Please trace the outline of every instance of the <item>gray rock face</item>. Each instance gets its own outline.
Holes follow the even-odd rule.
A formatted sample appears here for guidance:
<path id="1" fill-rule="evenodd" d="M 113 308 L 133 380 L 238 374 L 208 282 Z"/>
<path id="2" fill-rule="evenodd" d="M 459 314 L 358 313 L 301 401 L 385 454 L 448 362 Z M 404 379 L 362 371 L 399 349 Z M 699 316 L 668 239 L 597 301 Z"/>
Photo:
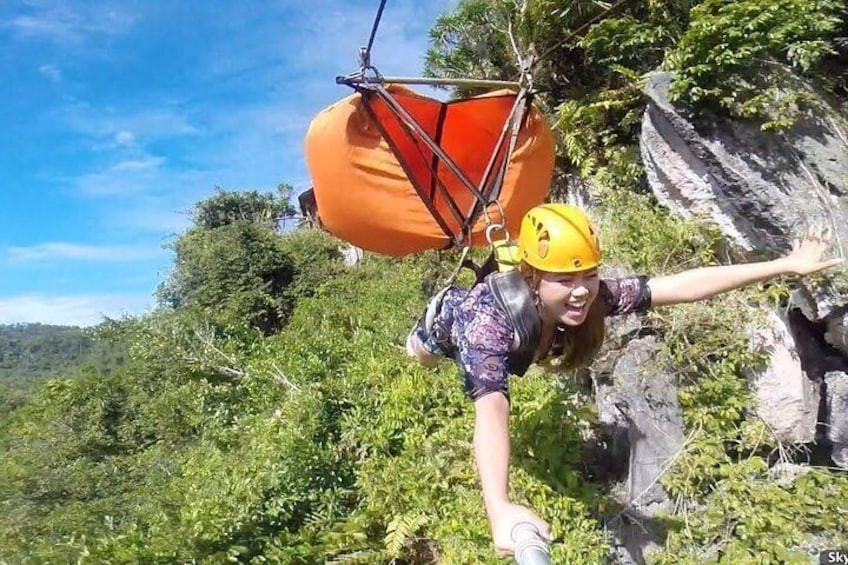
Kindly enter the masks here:
<path id="1" fill-rule="evenodd" d="M 783 462 L 779 462 L 769 469 L 768 476 L 777 484 L 785 488 L 789 487 L 796 481 L 798 477 L 802 476 L 810 472 L 812 468 L 806 465 L 801 465 Z"/>
<path id="2" fill-rule="evenodd" d="M 828 372 L 824 378 L 827 384 L 826 399 L 826 409 L 829 416 L 826 431 L 827 439 L 833 444 L 831 456 L 835 464 L 843 468 L 848 468 L 848 419 L 846 415 L 848 411 L 848 374 L 841 372 Z"/>
<path id="3" fill-rule="evenodd" d="M 821 111 L 802 122 L 785 134 L 763 132 L 757 124 L 726 120 L 708 125 L 694 125 L 668 101 L 668 90 L 673 77 L 668 72 L 653 75 L 646 89 L 650 101 L 642 123 L 641 149 L 650 184 L 658 199 L 685 217 L 706 216 L 720 225 L 727 236 L 743 249 L 782 252 L 790 249 L 792 239 L 801 235 L 809 224 L 823 224 L 834 231 L 840 245 L 848 240 L 848 124 L 836 109 L 828 109 L 823 100 Z"/>
<path id="4" fill-rule="evenodd" d="M 646 90 L 649 101 L 643 120 L 640 145 L 650 187 L 660 202 L 682 217 L 705 219 L 719 226 L 726 238 L 753 258 L 774 258 L 791 250 L 791 241 L 802 236 L 810 226 L 828 227 L 834 237 L 835 254 L 844 257 L 848 239 L 848 120 L 846 114 L 819 96 L 812 110 L 788 132 L 763 132 L 757 123 L 730 120 L 692 121 L 667 98 L 673 75 L 658 72 L 650 79 Z M 832 283 L 815 284 L 803 283 L 792 293 L 788 327 L 772 319 L 757 337 L 772 345 L 772 359 L 768 370 L 749 376 L 758 397 L 757 413 L 787 442 L 808 442 L 814 439 L 814 413 L 818 412 L 833 448 L 832 459 L 839 465 L 848 467 L 848 411 L 843 390 L 848 356 L 848 295 Z M 828 411 L 813 410 L 820 404 L 822 384 L 826 382 Z"/>
<path id="5" fill-rule="evenodd" d="M 613 557 L 616 563 L 645 563 L 645 556 L 662 546 L 666 534 L 662 522 L 654 518 L 658 512 L 671 510 L 672 503 L 659 480 L 683 445 L 684 424 L 676 390 L 672 377 L 653 368 L 650 363 L 660 345 L 655 336 L 642 336 L 639 317 L 629 316 L 611 323 L 611 334 L 603 356 L 594 366 L 592 377 L 600 423 L 608 429 L 608 448 L 617 459 L 624 458 L 628 462 L 622 502 L 627 508 L 608 524 L 612 537 Z"/>
<path id="6" fill-rule="evenodd" d="M 346 245 L 342 250 L 344 258 L 344 264 L 349 267 L 356 265 L 360 263 L 363 257 L 363 250 L 359 248 L 352 245 Z"/>
<path id="7" fill-rule="evenodd" d="M 833 232 L 835 253 L 844 258 L 848 249 L 848 124 L 844 112 L 819 99 L 816 110 L 786 133 L 762 132 L 757 123 L 723 120 L 707 125 L 695 125 L 667 99 L 672 77 L 668 72 L 652 76 L 646 91 L 650 101 L 644 116 L 640 144 L 649 182 L 658 200 L 682 216 L 706 218 L 716 223 L 727 237 L 740 248 L 770 257 L 787 252 L 795 238 L 801 237 L 811 225 L 825 227 Z M 823 319 L 848 301 L 831 287 L 824 285 L 797 293 L 793 298 L 811 320 Z"/>
<path id="8" fill-rule="evenodd" d="M 757 400 L 755 415 L 766 423 L 780 441 L 786 443 L 809 443 L 815 440 L 820 400 L 820 381 L 810 377 L 804 369 L 788 326 L 782 317 L 771 312 L 760 327 L 750 328 L 752 348 L 761 348 L 768 353 L 767 365 L 761 370 L 749 370 L 747 376 L 752 390 Z"/>
<path id="9" fill-rule="evenodd" d="M 668 510 L 669 499 L 658 479 L 682 447 L 684 425 L 675 385 L 669 375 L 645 369 L 657 349 L 655 337 L 645 337 L 630 343 L 614 368 L 617 382 L 618 407 L 629 424 L 628 431 L 630 454 L 628 477 L 628 496 L 630 504 L 649 516 L 661 509 Z"/>

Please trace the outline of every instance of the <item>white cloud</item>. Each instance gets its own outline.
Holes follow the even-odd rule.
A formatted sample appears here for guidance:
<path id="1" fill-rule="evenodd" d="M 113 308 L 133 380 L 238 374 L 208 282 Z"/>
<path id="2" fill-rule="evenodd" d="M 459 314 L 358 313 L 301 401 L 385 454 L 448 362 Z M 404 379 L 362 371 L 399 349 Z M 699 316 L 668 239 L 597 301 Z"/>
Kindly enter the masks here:
<path id="1" fill-rule="evenodd" d="M 75 260 L 109 262 L 123 262 L 143 260 L 158 257 L 164 255 L 164 250 L 159 248 L 123 245 L 105 245 L 101 246 L 85 245 L 63 242 L 50 242 L 31 246 L 13 247 L 7 248 L 7 256 L 15 262 L 49 261 L 67 259 Z"/>
<path id="2" fill-rule="evenodd" d="M 115 134 L 114 140 L 117 145 L 125 146 L 134 144 L 135 137 L 133 133 L 128 131 L 120 131 Z"/>
<path id="3" fill-rule="evenodd" d="M 27 13 L 15 16 L 5 21 L 0 26 L 11 29 L 20 39 L 39 39 L 61 44 L 78 44 L 93 36 L 113 36 L 125 33 L 135 24 L 137 16 L 125 11 L 114 3 L 91 1 L 72 3 L 65 0 L 31 0 L 25 3 L 28 9 Z"/>
<path id="4" fill-rule="evenodd" d="M 140 159 L 123 161 L 112 166 L 110 170 L 115 172 L 132 171 L 140 171 L 152 169 L 156 169 L 165 162 L 165 159 L 161 157 L 154 157 L 150 156 Z"/>
<path id="5" fill-rule="evenodd" d="M 47 64 L 39 67 L 39 72 L 51 81 L 57 83 L 62 81 L 62 73 L 56 66 Z"/>
<path id="6" fill-rule="evenodd" d="M 91 326 L 102 322 L 104 317 L 118 318 L 124 315 L 136 315 L 145 313 L 153 307 L 154 300 L 150 295 L 135 293 L 109 293 L 105 294 L 85 294 L 61 296 L 49 296 L 41 294 L 25 294 L 14 296 L 0 297 L 0 324 L 35 323 L 82 326 Z"/>
<path id="7" fill-rule="evenodd" d="M 57 13 L 52 14 L 43 14 L 32 16 L 19 16 L 7 22 L 4 26 L 12 29 L 20 36 L 25 38 L 34 37 L 46 37 L 58 41 L 66 41 L 73 40 L 77 35 L 73 30 L 73 25 L 68 22 L 67 17 Z"/>
<path id="8" fill-rule="evenodd" d="M 72 180 L 80 192 L 90 196 L 121 196 L 142 195 L 164 190 L 163 183 L 166 176 L 163 166 L 165 162 L 165 158 L 145 155 L 137 158 L 124 160 L 99 171 L 82 175 Z"/>
<path id="9" fill-rule="evenodd" d="M 137 141 L 146 142 L 172 138 L 199 133 L 199 129 L 190 123 L 185 112 L 177 108 L 165 106 L 152 108 L 135 108 L 127 110 L 121 110 L 110 107 L 96 107 L 82 100 L 75 100 L 60 109 L 56 114 L 47 116 L 48 119 L 59 119 L 74 132 L 101 142 L 106 141 L 121 144 Z"/>

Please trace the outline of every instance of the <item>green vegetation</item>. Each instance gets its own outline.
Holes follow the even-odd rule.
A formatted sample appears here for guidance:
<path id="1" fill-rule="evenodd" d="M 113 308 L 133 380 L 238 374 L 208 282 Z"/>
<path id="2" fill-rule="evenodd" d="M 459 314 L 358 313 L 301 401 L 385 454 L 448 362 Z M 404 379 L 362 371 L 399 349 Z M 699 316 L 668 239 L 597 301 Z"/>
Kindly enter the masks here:
<path id="1" fill-rule="evenodd" d="M 80 367 L 87 366 L 105 373 L 111 372 L 123 362 L 124 356 L 120 346 L 95 340 L 82 328 L 38 324 L 0 325 L 0 425 L 8 413 L 25 402 L 43 382 L 53 378 L 68 378 L 76 375 Z"/>
<path id="2" fill-rule="evenodd" d="M 679 74 L 672 94 L 681 100 L 694 105 L 723 107 L 734 117 L 745 118 L 752 117 L 766 119 L 764 127 L 778 129 L 791 126 L 810 101 L 810 93 L 791 80 L 791 71 L 834 88 L 845 88 L 845 72 L 831 74 L 822 70 L 839 52 L 834 41 L 838 32 L 845 33 L 845 3 L 837 0 L 785 0 L 769 3 L 708 0 L 692 9 L 693 22 L 674 51 L 668 55 L 668 66 Z"/>
<path id="3" fill-rule="evenodd" d="M 104 322 L 91 338 L 125 355 L 112 371 L 90 365 L 74 379 L 67 373 L 84 341 L 70 330 L 59 345 L 32 350 L 14 328 L 0 339 L 16 341 L 13 374 L 48 379 L 29 403 L 16 401 L 0 433 L 0 563 L 495 563 L 473 464 L 471 441 L 473 410 L 451 365 L 428 371 L 409 362 L 402 351 L 405 335 L 434 285 L 454 266 L 455 253 L 428 253 L 400 260 L 368 256 L 357 268 L 344 267 L 337 240 L 311 228 L 281 235 L 277 220 L 289 210 L 287 189 L 267 194 L 222 191 L 197 205 L 193 226 L 174 242 L 174 269 L 160 290 L 161 308 L 148 316 Z M 838 39 L 846 34 L 844 10 L 830 1 L 794 0 L 769 7 L 753 0 L 732 2 L 636 1 L 568 42 L 569 33 L 603 10 L 598 2 L 530 1 L 523 12 L 508 0 L 465 0 L 435 24 L 426 69 L 435 75 L 515 78 L 510 28 L 518 48 L 542 54 L 535 72 L 540 98 L 561 136 L 557 196 L 576 178 L 591 183 L 603 225 L 603 245 L 610 260 L 639 272 L 668 272 L 725 259 L 727 251 L 713 228 L 671 218 L 648 194 L 637 146 L 645 75 L 662 66 L 678 71 L 677 95 L 692 108 L 785 126 L 789 115 L 747 85 L 766 61 L 792 65 L 839 96 L 847 66 Z M 768 471 L 775 460 L 792 458 L 746 410 L 752 401 L 743 372 L 761 363 L 764 353 L 750 348 L 744 324 L 785 299 L 787 282 L 780 281 L 717 301 L 655 312 L 646 321 L 664 343 L 655 362 L 677 377 L 687 428 L 684 449 L 662 481 L 678 505 L 665 519 L 670 533 L 666 548 L 649 558 L 652 563 L 807 563 L 813 547 L 848 547 L 848 476 L 820 467 L 787 484 L 773 480 Z M 599 482 L 582 454 L 595 423 L 593 401 L 570 375 L 549 375 L 536 370 L 513 382 L 513 498 L 537 509 L 555 528 L 555 563 L 604 563 L 608 547 L 603 521 L 623 510 L 606 483 Z M 724 50 L 702 50 L 712 38 L 727 38 Z"/>

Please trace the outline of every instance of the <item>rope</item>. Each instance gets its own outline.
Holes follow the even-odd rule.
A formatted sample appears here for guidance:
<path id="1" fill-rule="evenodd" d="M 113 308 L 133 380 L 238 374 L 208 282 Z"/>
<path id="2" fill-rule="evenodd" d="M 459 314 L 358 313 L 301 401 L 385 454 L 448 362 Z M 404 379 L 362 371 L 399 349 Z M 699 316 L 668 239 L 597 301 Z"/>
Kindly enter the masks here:
<path id="1" fill-rule="evenodd" d="M 375 20 L 373 24 L 367 47 L 362 50 L 361 55 L 361 62 L 363 67 L 370 67 L 370 54 L 382 16 L 387 0 L 381 0 Z"/>

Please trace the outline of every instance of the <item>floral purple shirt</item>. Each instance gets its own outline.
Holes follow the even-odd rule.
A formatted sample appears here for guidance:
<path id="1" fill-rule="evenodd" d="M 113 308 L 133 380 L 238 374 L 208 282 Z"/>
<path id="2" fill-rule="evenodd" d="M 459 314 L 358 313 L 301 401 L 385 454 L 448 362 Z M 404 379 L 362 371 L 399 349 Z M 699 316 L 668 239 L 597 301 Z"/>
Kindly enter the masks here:
<path id="1" fill-rule="evenodd" d="M 500 392 L 508 396 L 509 369 L 506 361 L 514 340 L 514 331 L 507 315 L 497 304 L 487 284 L 477 284 L 471 289 L 452 287 L 446 291 L 437 320 L 450 334 L 450 340 L 455 349 L 455 357 L 465 381 L 465 392 L 470 399 L 474 400 L 493 392 Z M 635 312 L 644 312 L 649 308 L 651 299 L 646 276 L 602 280 L 598 297 L 608 306 L 607 315 L 623 315 Z"/>

